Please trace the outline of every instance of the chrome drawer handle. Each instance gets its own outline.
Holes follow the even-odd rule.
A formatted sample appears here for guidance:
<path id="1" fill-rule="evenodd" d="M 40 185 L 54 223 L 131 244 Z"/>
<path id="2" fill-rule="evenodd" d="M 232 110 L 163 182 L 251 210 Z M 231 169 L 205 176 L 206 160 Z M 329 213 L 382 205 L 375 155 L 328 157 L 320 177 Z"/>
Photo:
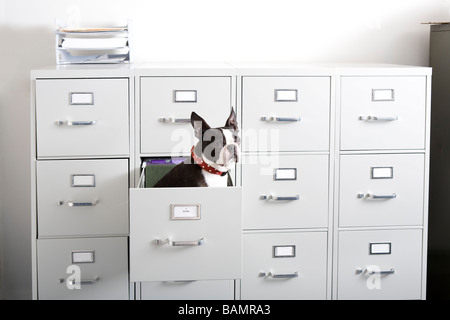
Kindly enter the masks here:
<path id="1" fill-rule="evenodd" d="M 361 116 L 360 115 L 359 120 L 366 121 L 394 121 L 398 120 L 398 116 L 389 116 L 385 117 L 375 116 L 368 115 L 370 116 Z"/>
<path id="2" fill-rule="evenodd" d="M 95 120 L 91 120 L 93 121 L 56 121 L 56 125 L 61 126 L 89 126 L 94 125 L 98 122 Z"/>
<path id="3" fill-rule="evenodd" d="M 167 239 L 154 239 L 154 243 L 157 245 L 162 245 L 167 244 L 170 246 L 200 246 L 204 244 L 205 242 L 205 238 L 202 238 L 198 240 L 190 241 L 173 241 L 169 238 Z"/>
<path id="4" fill-rule="evenodd" d="M 299 117 L 273 117 L 275 116 L 269 117 L 263 117 L 265 116 L 261 117 L 261 121 L 272 122 L 300 122 L 301 120 L 301 118 Z"/>
<path id="5" fill-rule="evenodd" d="M 94 279 L 87 279 L 78 281 L 78 282 L 74 280 L 68 280 L 68 284 L 72 286 L 75 285 L 92 285 L 97 283 L 100 279 L 101 278 L 97 277 Z"/>
<path id="6" fill-rule="evenodd" d="M 363 194 L 365 193 L 360 193 L 356 196 L 361 199 L 393 199 L 397 197 L 397 196 L 395 193 L 386 195 L 378 195 L 369 193 Z"/>
<path id="7" fill-rule="evenodd" d="M 96 284 L 100 279 L 101 278 L 97 277 L 94 279 L 87 279 L 78 281 L 78 282 L 73 279 L 67 281 L 68 285 L 72 285 L 70 286 L 77 285 L 89 285 Z M 61 284 L 65 282 L 65 279 L 63 278 L 58 278 L 60 284 Z"/>
<path id="8" fill-rule="evenodd" d="M 159 121 L 165 123 L 190 123 L 191 121 L 190 119 L 184 118 L 173 118 L 169 117 L 171 118 L 160 118 Z"/>
<path id="9" fill-rule="evenodd" d="M 260 200 L 267 200 L 284 201 L 299 200 L 300 198 L 300 196 L 299 195 L 293 196 L 284 196 L 266 195 L 261 195 L 260 198 Z"/>
<path id="10" fill-rule="evenodd" d="M 371 268 L 369 267 L 363 268 L 359 267 L 357 268 L 356 269 L 356 274 L 363 274 L 368 273 L 366 274 L 372 275 L 376 274 L 383 275 L 394 274 L 395 272 L 394 268 L 393 268 L 386 270 L 379 270 L 375 268 Z"/>
<path id="11" fill-rule="evenodd" d="M 296 272 L 288 274 L 278 274 L 271 272 L 265 273 L 267 272 L 260 272 L 259 275 L 260 277 L 264 277 L 278 279 L 288 279 L 297 278 L 298 276 L 298 272 Z"/>
<path id="12" fill-rule="evenodd" d="M 91 202 L 78 202 L 68 201 L 67 204 L 70 207 L 81 207 L 92 206 L 96 206 L 98 204 L 98 200 L 95 200 Z M 63 201 L 59 201 L 61 202 L 58 202 L 58 205 L 62 205 Z"/>

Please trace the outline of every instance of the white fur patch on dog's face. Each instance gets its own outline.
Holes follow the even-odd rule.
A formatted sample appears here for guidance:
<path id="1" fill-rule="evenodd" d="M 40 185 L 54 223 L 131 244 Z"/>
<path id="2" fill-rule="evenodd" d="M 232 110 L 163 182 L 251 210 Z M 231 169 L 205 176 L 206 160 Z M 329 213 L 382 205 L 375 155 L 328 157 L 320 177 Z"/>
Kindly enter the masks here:
<path id="1" fill-rule="evenodd" d="M 214 162 L 209 159 L 205 157 L 203 158 L 206 163 L 220 171 L 225 172 L 230 170 L 240 158 L 240 150 L 239 141 L 236 142 L 236 139 L 232 131 L 227 129 L 223 129 L 223 135 L 225 139 L 225 145 L 220 151 L 219 156 L 216 162 Z M 208 187 L 227 187 L 227 177 L 215 174 L 202 170 L 202 174 Z"/>
<path id="2" fill-rule="evenodd" d="M 224 129 L 223 133 L 225 137 L 225 142 L 226 142 L 224 147 L 221 151 L 217 163 L 225 167 L 229 168 L 237 162 L 239 158 L 240 147 L 239 146 L 235 141 L 233 134 L 230 130 Z"/>
<path id="3" fill-rule="evenodd" d="M 223 136 L 225 140 L 225 145 L 221 149 L 216 161 L 214 162 L 206 157 L 204 157 L 204 161 L 211 166 L 221 171 L 225 172 L 232 168 L 233 165 L 239 160 L 240 156 L 240 146 L 235 140 L 232 130 L 226 129 L 222 129 Z"/>

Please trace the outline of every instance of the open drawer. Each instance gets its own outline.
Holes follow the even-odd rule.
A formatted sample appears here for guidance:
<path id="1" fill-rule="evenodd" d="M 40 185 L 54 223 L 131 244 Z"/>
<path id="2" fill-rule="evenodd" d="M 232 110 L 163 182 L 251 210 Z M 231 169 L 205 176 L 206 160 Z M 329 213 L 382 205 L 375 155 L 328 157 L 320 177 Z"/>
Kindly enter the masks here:
<path id="1" fill-rule="evenodd" d="M 241 277 L 242 231 L 242 194 L 240 186 L 227 188 L 138 188 L 130 190 L 130 281 L 174 281 L 236 279 Z"/>

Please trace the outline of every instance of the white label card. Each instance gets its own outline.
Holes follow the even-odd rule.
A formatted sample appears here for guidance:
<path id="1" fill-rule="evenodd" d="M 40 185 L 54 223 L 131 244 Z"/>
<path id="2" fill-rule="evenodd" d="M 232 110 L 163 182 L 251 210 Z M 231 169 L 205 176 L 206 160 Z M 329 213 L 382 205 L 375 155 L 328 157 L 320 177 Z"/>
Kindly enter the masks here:
<path id="1" fill-rule="evenodd" d="M 201 206 L 198 204 L 192 204 L 190 205 L 171 205 L 171 219 L 174 220 L 183 220 L 200 219 L 200 210 Z"/>
<path id="2" fill-rule="evenodd" d="M 274 180 L 278 181 L 279 180 L 297 180 L 297 169 L 295 168 L 278 168 L 274 170 Z"/>
<path id="3" fill-rule="evenodd" d="M 174 102 L 189 102 L 193 103 L 197 102 L 197 90 L 175 90 L 174 93 Z"/>
<path id="4" fill-rule="evenodd" d="M 297 102 L 298 100 L 298 93 L 297 89 L 275 89 L 275 101 L 278 102 Z"/>
<path id="5" fill-rule="evenodd" d="M 296 249 L 295 245 L 283 245 L 281 246 L 273 246 L 273 256 L 274 258 L 278 258 L 295 257 L 295 253 Z"/>
<path id="6" fill-rule="evenodd" d="M 394 101 L 394 89 L 373 89 L 372 92 L 372 101 Z"/>
<path id="7" fill-rule="evenodd" d="M 85 174 L 81 174 L 83 175 L 72 175 L 72 187 L 95 187 L 95 175 Z"/>
<path id="8" fill-rule="evenodd" d="M 94 250 L 90 250 L 86 251 L 74 251 L 71 253 L 72 263 L 94 263 Z"/>
<path id="9" fill-rule="evenodd" d="M 393 167 L 372 167 L 371 170 L 371 179 L 393 179 Z"/>
<path id="10" fill-rule="evenodd" d="M 77 93 L 75 92 L 71 92 L 70 95 L 70 105 L 93 105 L 94 103 L 94 93 L 90 92 L 81 92 Z"/>
<path id="11" fill-rule="evenodd" d="M 371 255 L 378 254 L 391 254 L 391 243 L 387 243 L 370 243 L 370 253 Z"/>

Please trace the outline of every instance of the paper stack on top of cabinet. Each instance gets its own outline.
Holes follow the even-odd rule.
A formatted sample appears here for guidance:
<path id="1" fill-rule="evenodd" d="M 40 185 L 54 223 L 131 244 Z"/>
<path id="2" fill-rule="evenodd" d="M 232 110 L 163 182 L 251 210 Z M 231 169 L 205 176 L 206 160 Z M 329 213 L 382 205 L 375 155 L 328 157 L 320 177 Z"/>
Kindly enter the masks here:
<path id="1" fill-rule="evenodd" d="M 109 63 L 130 63 L 130 47 L 129 45 L 130 25 L 129 21 L 127 26 L 99 28 L 67 27 L 59 26 L 56 32 L 56 64 L 86 64 Z"/>

